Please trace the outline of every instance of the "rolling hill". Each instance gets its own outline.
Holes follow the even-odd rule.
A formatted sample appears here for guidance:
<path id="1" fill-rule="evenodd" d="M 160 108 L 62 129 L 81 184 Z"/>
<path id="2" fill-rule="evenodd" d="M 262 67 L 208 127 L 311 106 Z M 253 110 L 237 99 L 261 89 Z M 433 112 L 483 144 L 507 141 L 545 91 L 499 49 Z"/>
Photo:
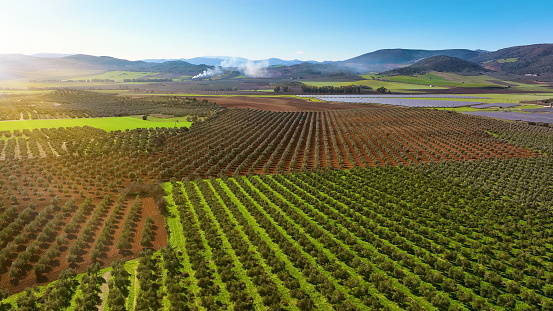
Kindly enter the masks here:
<path id="1" fill-rule="evenodd" d="M 458 73 L 474 73 L 483 72 L 488 70 L 475 63 L 455 57 L 451 57 L 443 55 L 439 55 L 423 59 L 409 66 L 380 73 L 384 75 L 406 75 L 425 74 L 431 71 Z"/>
<path id="2" fill-rule="evenodd" d="M 82 54 L 70 55 L 72 56 L 63 57 L 62 59 L 74 62 L 74 63 L 100 67 L 100 68 L 105 69 L 119 70 L 124 69 L 130 69 L 134 68 L 138 66 L 143 66 L 149 64 L 142 61 L 132 61 L 106 56 L 94 56 Z"/>
<path id="3" fill-rule="evenodd" d="M 430 50 L 400 49 L 383 49 L 361 55 L 344 61 L 338 62 L 342 65 L 362 71 L 369 72 L 369 71 L 380 72 L 395 69 L 403 66 L 412 64 L 422 59 L 438 55 L 442 55 L 459 58 L 465 60 L 470 60 L 481 54 L 482 52 L 475 51 L 464 49 Z"/>
<path id="4" fill-rule="evenodd" d="M 518 46 L 501 49 L 494 52 L 482 53 L 472 60 L 482 64 L 486 68 L 497 71 L 503 71 L 512 74 L 524 75 L 525 74 L 549 74 L 553 73 L 553 44 L 537 44 L 533 45 Z"/>
<path id="5" fill-rule="evenodd" d="M 5 54 L 0 56 L 0 80 L 36 79 L 47 79 L 49 80 L 64 79 L 68 77 L 98 74 L 105 70 L 103 67 L 87 63 L 79 62 L 78 60 L 62 58 L 52 58 L 36 57 L 17 54 Z"/>
<path id="6" fill-rule="evenodd" d="M 335 62 L 333 63 L 315 64 L 304 62 L 304 63 L 288 66 L 272 66 L 268 68 L 268 71 L 272 77 L 279 78 L 295 78 L 318 77 L 334 75 L 356 75 L 360 72 L 352 68 L 347 67 Z"/>
<path id="7" fill-rule="evenodd" d="M 168 61 L 160 64 L 146 63 L 142 65 L 130 70 L 131 71 L 147 71 L 158 72 L 166 74 L 185 75 L 196 75 L 201 72 L 205 70 L 213 67 L 214 66 L 202 65 L 196 65 L 183 61 Z"/>

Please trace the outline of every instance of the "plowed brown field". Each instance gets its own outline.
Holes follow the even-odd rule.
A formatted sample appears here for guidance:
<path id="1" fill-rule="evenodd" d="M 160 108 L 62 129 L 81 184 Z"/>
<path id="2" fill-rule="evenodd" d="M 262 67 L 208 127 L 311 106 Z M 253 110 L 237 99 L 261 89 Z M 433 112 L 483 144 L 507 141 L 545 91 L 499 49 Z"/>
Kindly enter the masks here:
<path id="1" fill-rule="evenodd" d="M 219 105 L 229 108 L 237 108 L 258 109 L 272 111 L 320 111 L 331 110 L 356 109 L 361 106 L 357 104 L 324 102 L 313 101 L 306 99 L 283 97 L 260 97 L 238 96 L 222 96 L 218 97 L 201 97 L 201 99 L 206 99 Z"/>
<path id="2" fill-rule="evenodd" d="M 234 109 L 220 115 L 214 120 L 193 127 L 189 133 L 166 140 L 165 147 L 150 163 L 163 163 L 163 169 L 151 165 L 147 169 L 161 174 L 162 179 L 175 178 L 200 178 L 249 174 L 267 174 L 318 169 L 346 169 L 356 167 L 415 164 L 432 161 L 469 160 L 484 158 L 502 158 L 538 155 L 533 151 L 501 141 L 488 133 L 488 125 L 500 122 L 464 115 L 432 110 L 396 108 L 367 108 L 355 110 L 304 112 L 276 112 L 241 109 Z"/>

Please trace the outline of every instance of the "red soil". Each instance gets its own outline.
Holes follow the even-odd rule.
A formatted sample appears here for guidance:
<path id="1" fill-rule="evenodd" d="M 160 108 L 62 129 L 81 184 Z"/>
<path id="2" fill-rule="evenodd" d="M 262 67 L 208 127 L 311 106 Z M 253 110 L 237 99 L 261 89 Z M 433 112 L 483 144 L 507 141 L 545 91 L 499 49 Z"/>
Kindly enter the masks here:
<path id="1" fill-rule="evenodd" d="M 273 111 L 319 111 L 330 110 L 353 109 L 359 109 L 361 105 L 355 104 L 328 102 L 318 102 L 307 99 L 280 97 L 257 97 L 239 96 L 217 97 L 207 97 L 203 96 L 198 99 L 207 99 L 208 101 L 217 103 L 218 105 L 230 108 L 238 108 L 257 109 Z"/>
<path id="2" fill-rule="evenodd" d="M 251 173 L 268 174 L 325 168 L 347 168 L 369 166 L 406 165 L 432 161 L 455 160 L 470 160 L 489 157 L 502 158 L 517 156 L 533 156 L 537 154 L 524 148 L 504 143 L 486 133 L 480 125 L 464 115 L 452 115 L 447 113 L 428 110 L 395 108 L 369 108 L 354 110 L 313 112 L 267 112 L 235 109 L 219 116 L 217 120 L 207 123 L 196 133 L 184 139 L 166 140 L 167 151 L 159 151 L 158 156 L 163 157 L 149 162 L 174 163 L 165 171 L 177 173 L 163 178 L 175 177 L 179 179 L 191 174 L 196 178 L 216 177 L 223 174 L 229 176 Z"/>

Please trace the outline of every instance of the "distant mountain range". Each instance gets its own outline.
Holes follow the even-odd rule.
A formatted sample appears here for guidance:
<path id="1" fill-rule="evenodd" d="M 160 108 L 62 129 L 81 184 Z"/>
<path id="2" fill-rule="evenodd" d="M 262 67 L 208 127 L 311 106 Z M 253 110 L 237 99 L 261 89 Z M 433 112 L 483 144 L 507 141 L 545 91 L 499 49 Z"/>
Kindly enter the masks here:
<path id="1" fill-rule="evenodd" d="M 238 73 L 228 76 L 248 75 L 247 67 L 261 68 L 271 77 L 284 79 L 318 77 L 332 75 L 351 75 L 394 71 L 390 74 L 414 74 L 423 71 L 439 71 L 464 72 L 489 70 L 502 73 L 521 75 L 549 75 L 553 77 L 553 44 L 536 44 L 532 45 L 511 47 L 492 52 L 480 50 L 457 49 L 439 50 L 399 49 L 384 49 L 368 53 L 342 61 L 331 61 L 323 62 L 292 60 L 285 60 L 274 58 L 258 61 L 253 61 L 238 57 L 200 57 L 174 60 L 156 59 L 133 61 L 106 56 L 50 54 L 46 53 L 29 56 L 17 54 L 8 54 L 0 55 L 0 79 L 69 79 L 73 77 L 81 77 L 113 70 L 155 72 L 168 77 L 193 76 L 208 72 L 222 72 L 216 68 L 222 66 L 225 72 L 234 70 Z"/>
<path id="2" fill-rule="evenodd" d="M 94 56 L 82 54 L 77 54 L 61 58 L 64 60 L 68 60 L 80 64 L 89 65 L 108 68 L 117 69 L 123 69 L 127 68 L 132 69 L 142 66 L 148 66 L 149 63 L 142 61 L 132 61 L 106 56 Z"/>
<path id="3" fill-rule="evenodd" d="M 290 60 L 285 60 L 278 58 L 273 58 L 258 60 L 252 60 L 241 57 L 217 56 L 203 56 L 203 57 L 168 59 L 144 59 L 139 61 L 150 63 L 163 63 L 171 61 L 181 61 L 196 65 L 220 66 L 228 64 L 233 64 L 238 65 L 245 64 L 249 62 L 267 62 L 269 66 L 277 66 L 281 65 L 288 66 L 294 65 L 306 62 L 309 63 L 332 63 L 332 61 L 328 61 L 320 62 L 312 60 L 303 61 L 298 59 Z M 39 53 L 30 55 L 34 57 L 49 58 L 62 58 L 66 57 L 70 58 L 72 57 L 83 58 L 83 56 L 89 56 L 82 54 L 72 54 L 50 53 Z"/>
<path id="4" fill-rule="evenodd" d="M 76 54 L 71 54 L 53 53 L 40 53 L 36 54 L 33 54 L 29 56 L 48 58 L 61 58 L 73 55 L 75 55 Z"/>
<path id="5" fill-rule="evenodd" d="M 217 56 L 206 56 L 204 57 L 198 57 L 186 59 L 182 58 L 178 59 L 148 59 L 142 60 L 146 62 L 161 63 L 168 61 L 184 61 L 196 65 L 223 66 L 227 65 L 232 64 L 236 66 L 252 62 L 256 63 L 261 62 L 267 62 L 268 66 L 280 66 L 278 65 L 290 66 L 306 62 L 309 63 L 327 63 L 325 62 L 319 62 L 310 60 L 304 61 L 296 59 L 292 60 L 285 60 L 277 58 L 272 58 L 260 60 L 252 60 L 245 58 L 239 57 Z"/>

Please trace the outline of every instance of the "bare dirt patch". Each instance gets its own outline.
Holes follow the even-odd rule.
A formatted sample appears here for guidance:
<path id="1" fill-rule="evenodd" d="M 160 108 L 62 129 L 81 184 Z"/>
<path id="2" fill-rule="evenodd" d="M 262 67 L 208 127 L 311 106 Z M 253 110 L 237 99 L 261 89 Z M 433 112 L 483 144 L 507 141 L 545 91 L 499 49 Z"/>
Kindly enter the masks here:
<path id="1" fill-rule="evenodd" d="M 240 96 L 218 97 L 208 97 L 202 96 L 201 99 L 206 99 L 211 102 L 214 102 L 221 106 L 229 108 L 238 108 L 257 109 L 273 111 L 320 111 L 331 110 L 354 109 L 362 108 L 363 106 L 356 104 L 329 102 L 318 102 L 305 99 L 282 97 L 258 97 Z"/>

